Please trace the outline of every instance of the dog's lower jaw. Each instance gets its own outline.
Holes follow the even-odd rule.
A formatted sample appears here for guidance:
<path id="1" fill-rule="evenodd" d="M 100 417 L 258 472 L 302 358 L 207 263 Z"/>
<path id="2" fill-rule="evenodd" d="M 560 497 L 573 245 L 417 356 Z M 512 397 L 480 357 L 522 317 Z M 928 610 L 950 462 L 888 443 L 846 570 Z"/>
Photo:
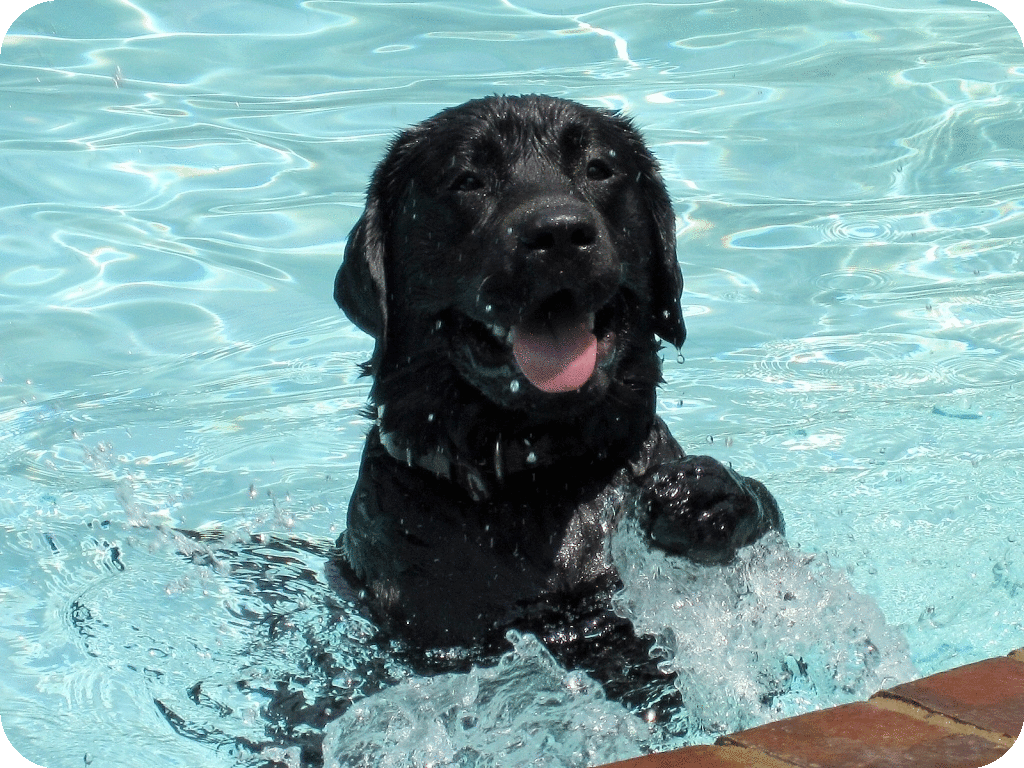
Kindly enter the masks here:
<path id="1" fill-rule="evenodd" d="M 656 413 L 656 385 L 660 377 L 660 361 L 653 343 L 649 349 L 635 352 L 631 365 L 642 373 L 630 381 L 611 381 L 605 395 L 590 402 L 573 400 L 573 394 L 547 396 L 555 403 L 564 403 L 560 409 L 515 411 L 513 419 L 506 408 L 483 397 L 473 384 L 465 380 L 454 365 L 442 358 L 379 376 L 374 385 L 376 424 L 383 450 L 402 465 L 419 468 L 462 489 L 468 498 L 479 502 L 496 497 L 510 483 L 530 482 L 531 473 L 548 469 L 566 461 L 604 462 L 612 457 L 625 461 L 647 437 Z M 406 394 L 417 389 L 431 388 L 423 398 L 411 398 Z"/>
<path id="2" fill-rule="evenodd" d="M 460 376 L 488 400 L 511 411 L 542 412 L 555 419 L 592 407 L 607 394 L 625 359 L 635 354 L 638 339 L 629 333 L 631 302 L 625 292 L 619 291 L 604 305 L 596 309 L 550 319 L 531 317 L 502 324 L 481 318 L 480 312 L 450 308 L 437 318 L 434 325 L 448 333 L 448 347 L 444 352 Z M 544 346 L 557 351 L 547 366 L 532 360 Z M 557 337 L 566 344 L 527 344 L 524 338 L 550 342 Z M 571 327 L 578 335 L 567 333 Z M 569 373 L 578 367 L 576 376 Z"/>

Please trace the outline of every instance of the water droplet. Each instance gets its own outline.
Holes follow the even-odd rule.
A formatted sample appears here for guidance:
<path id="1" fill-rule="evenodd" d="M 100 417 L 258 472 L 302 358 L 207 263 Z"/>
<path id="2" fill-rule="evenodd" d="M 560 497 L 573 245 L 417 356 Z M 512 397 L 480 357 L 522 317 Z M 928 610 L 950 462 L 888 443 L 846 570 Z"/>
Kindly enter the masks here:
<path id="1" fill-rule="evenodd" d="M 526 461 L 528 464 L 532 464 L 536 463 L 537 459 L 536 453 L 534 451 L 530 451 L 526 457 Z"/>
<path id="2" fill-rule="evenodd" d="M 434 422 L 435 418 L 435 414 L 433 413 L 429 413 L 427 417 L 428 422 Z"/>
<path id="3" fill-rule="evenodd" d="M 686 360 L 685 361 L 685 357 L 682 352 L 677 350 L 677 355 L 676 357 L 677 363 L 681 364 L 685 364 Z"/>
<path id="4" fill-rule="evenodd" d="M 484 312 L 489 314 L 493 312 L 493 305 L 489 304 L 484 306 Z"/>
<path id="5" fill-rule="evenodd" d="M 517 393 L 520 388 L 520 383 L 517 379 L 513 379 L 510 383 L 509 388 L 512 393 Z"/>

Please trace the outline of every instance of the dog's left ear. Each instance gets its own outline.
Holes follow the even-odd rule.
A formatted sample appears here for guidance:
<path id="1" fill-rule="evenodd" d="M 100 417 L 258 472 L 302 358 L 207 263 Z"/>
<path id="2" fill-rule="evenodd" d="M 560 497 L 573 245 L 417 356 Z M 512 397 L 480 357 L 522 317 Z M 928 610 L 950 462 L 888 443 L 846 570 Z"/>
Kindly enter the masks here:
<path id="1" fill-rule="evenodd" d="M 660 172 L 657 160 L 650 151 L 632 120 L 621 113 L 606 113 L 619 125 L 619 141 L 624 139 L 632 155 L 639 163 L 637 181 L 655 233 L 649 273 L 652 281 L 648 287 L 655 334 L 679 349 L 685 341 L 686 333 L 681 306 L 683 281 L 676 253 L 675 216 L 667 189 Z"/>
<path id="2" fill-rule="evenodd" d="M 654 315 L 654 329 L 657 335 L 677 348 L 681 347 L 687 337 L 681 309 L 681 297 L 683 281 L 676 253 L 675 216 L 669 195 L 652 156 L 651 165 L 641 173 L 640 183 L 657 235 L 652 261 L 650 294 L 652 298 L 652 311 Z"/>

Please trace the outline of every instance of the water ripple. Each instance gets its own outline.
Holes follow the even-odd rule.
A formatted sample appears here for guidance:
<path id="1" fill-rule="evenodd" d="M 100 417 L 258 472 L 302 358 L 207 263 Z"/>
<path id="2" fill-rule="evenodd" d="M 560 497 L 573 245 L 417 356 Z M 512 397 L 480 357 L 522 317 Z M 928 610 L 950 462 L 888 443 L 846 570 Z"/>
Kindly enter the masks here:
<path id="1" fill-rule="evenodd" d="M 965 341 L 892 334 L 876 334 L 869 338 L 862 336 L 823 336 L 769 343 L 759 351 L 755 362 L 764 380 L 779 389 L 802 393 L 829 392 L 876 396 L 888 391 L 901 391 L 906 397 L 962 391 L 984 392 L 1024 382 L 1024 354 L 989 348 L 977 348 Z"/>

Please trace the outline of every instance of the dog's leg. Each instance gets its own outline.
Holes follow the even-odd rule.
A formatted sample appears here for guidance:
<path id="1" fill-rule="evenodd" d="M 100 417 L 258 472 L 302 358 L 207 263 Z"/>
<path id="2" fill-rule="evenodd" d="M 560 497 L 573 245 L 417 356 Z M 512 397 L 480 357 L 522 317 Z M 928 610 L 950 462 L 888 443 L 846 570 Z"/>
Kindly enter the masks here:
<path id="1" fill-rule="evenodd" d="M 641 518 L 653 544 L 671 553 L 683 555 L 697 562 L 708 564 L 724 563 L 732 560 L 738 549 L 755 541 L 770 530 L 783 531 L 783 520 L 777 504 L 765 487 L 756 480 L 741 476 L 709 456 L 687 456 L 653 467 L 643 478 Z"/>

